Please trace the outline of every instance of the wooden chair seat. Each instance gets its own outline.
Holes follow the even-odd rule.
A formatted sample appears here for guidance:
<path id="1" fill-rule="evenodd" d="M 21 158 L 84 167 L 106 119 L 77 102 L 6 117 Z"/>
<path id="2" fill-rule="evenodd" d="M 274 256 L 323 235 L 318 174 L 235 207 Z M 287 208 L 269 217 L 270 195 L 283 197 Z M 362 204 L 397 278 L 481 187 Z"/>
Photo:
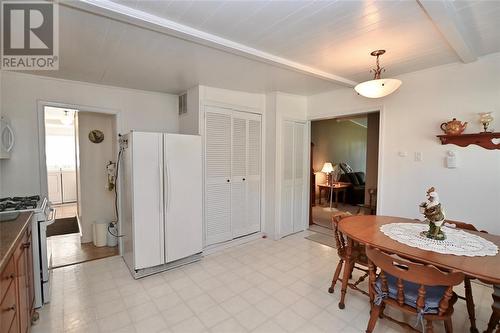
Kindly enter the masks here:
<path id="1" fill-rule="evenodd" d="M 430 315 L 439 313 L 439 304 L 445 293 L 447 288 L 444 286 L 431 286 L 426 289 L 426 294 L 424 306 L 426 315 Z M 404 297 L 404 304 L 414 312 L 414 309 L 417 308 L 417 302 L 419 294 L 419 285 L 408 281 L 403 281 Z M 385 300 L 389 302 L 393 301 L 398 301 L 398 278 L 389 274 L 385 274 L 388 289 L 387 296 Z M 375 288 L 375 293 L 379 295 L 383 295 L 382 286 L 383 282 L 380 276 L 376 279 Z M 450 300 L 450 304 L 454 304 L 458 298 L 457 294 L 454 293 Z"/>
<path id="2" fill-rule="evenodd" d="M 366 254 L 369 260 L 370 301 L 371 305 L 370 317 L 366 332 L 371 333 L 375 327 L 379 317 L 386 318 L 407 328 L 417 331 L 414 327 L 384 314 L 385 307 L 390 306 L 404 312 L 416 315 L 422 325 L 425 320 L 425 327 L 421 328 L 428 333 L 433 333 L 433 321 L 439 320 L 444 322 L 446 333 L 453 333 L 451 317 L 453 313 L 453 306 L 458 297 L 453 291 L 453 287 L 463 282 L 465 274 L 458 272 L 445 273 L 435 267 L 417 263 L 386 253 L 374 248 L 366 247 Z M 377 268 L 381 270 L 377 276 Z"/>

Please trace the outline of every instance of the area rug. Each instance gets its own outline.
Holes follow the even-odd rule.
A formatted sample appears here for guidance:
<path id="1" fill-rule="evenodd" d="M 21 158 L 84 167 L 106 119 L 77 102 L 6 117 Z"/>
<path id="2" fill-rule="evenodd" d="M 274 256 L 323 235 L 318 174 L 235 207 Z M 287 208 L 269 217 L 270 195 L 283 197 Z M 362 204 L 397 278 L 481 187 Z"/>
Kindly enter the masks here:
<path id="1" fill-rule="evenodd" d="M 321 233 L 314 233 L 309 236 L 305 237 L 307 239 L 318 243 L 324 245 L 328 246 L 332 248 L 336 248 L 336 246 L 334 238 L 332 235 L 328 235 Z"/>
<path id="2" fill-rule="evenodd" d="M 47 237 L 59 235 L 63 235 L 67 234 L 78 233 L 80 232 L 78 222 L 76 217 L 71 217 L 65 218 L 56 219 L 54 223 L 48 226 L 47 227 Z"/>
<path id="3" fill-rule="evenodd" d="M 331 236 L 334 234 L 333 229 L 318 225 L 314 224 L 313 224 L 309 226 L 308 230 L 319 233 L 325 234 Z"/>

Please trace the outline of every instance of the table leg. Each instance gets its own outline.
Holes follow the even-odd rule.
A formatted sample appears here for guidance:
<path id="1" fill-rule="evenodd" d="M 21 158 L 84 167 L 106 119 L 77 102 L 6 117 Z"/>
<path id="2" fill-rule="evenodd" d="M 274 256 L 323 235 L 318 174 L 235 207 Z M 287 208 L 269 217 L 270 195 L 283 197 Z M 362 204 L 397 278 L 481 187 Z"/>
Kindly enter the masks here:
<path id="1" fill-rule="evenodd" d="M 335 203 L 334 207 L 337 208 L 338 206 L 338 195 L 339 191 L 337 190 L 333 191 L 335 192 Z"/>
<path id="2" fill-rule="evenodd" d="M 319 204 L 321 207 L 321 199 L 322 193 L 322 189 L 323 188 L 319 187 Z"/>
<path id="3" fill-rule="evenodd" d="M 353 267 L 354 263 L 352 259 L 353 240 L 349 237 L 347 243 L 346 255 L 346 259 L 344 265 L 344 269 L 342 282 L 341 293 L 341 297 L 338 305 L 340 309 L 344 309 L 345 307 L 345 299 L 346 293 L 348 286 L 348 284 Z"/>
<path id="4" fill-rule="evenodd" d="M 478 330 L 476 326 L 475 309 L 472 293 L 471 282 L 469 277 L 466 277 L 464 281 L 465 293 L 467 309 L 468 311 L 470 323 L 470 332 L 473 333 L 478 333 Z"/>

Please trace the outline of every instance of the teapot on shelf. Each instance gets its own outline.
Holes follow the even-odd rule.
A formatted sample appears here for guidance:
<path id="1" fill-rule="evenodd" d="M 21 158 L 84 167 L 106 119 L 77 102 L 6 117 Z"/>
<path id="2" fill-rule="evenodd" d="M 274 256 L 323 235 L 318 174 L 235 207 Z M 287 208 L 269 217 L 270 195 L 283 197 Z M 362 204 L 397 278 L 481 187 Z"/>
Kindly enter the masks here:
<path id="1" fill-rule="evenodd" d="M 447 135 L 460 135 L 465 130 L 467 126 L 467 122 L 462 122 L 458 120 L 454 117 L 452 120 L 441 124 L 440 127 L 445 133 Z"/>

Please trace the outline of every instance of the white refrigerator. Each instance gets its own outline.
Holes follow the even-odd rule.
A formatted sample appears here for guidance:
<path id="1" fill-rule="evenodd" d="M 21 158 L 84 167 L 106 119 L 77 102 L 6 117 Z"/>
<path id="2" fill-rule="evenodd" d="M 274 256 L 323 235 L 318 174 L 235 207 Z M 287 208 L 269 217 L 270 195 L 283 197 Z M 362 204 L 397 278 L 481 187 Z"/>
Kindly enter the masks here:
<path id="1" fill-rule="evenodd" d="M 120 224 L 122 236 L 122 251 L 124 259 L 134 277 L 138 278 L 197 260 L 201 257 L 203 228 L 202 221 L 202 153 L 201 136 L 133 131 L 121 137 L 123 147 L 121 172 L 121 211 Z"/>

